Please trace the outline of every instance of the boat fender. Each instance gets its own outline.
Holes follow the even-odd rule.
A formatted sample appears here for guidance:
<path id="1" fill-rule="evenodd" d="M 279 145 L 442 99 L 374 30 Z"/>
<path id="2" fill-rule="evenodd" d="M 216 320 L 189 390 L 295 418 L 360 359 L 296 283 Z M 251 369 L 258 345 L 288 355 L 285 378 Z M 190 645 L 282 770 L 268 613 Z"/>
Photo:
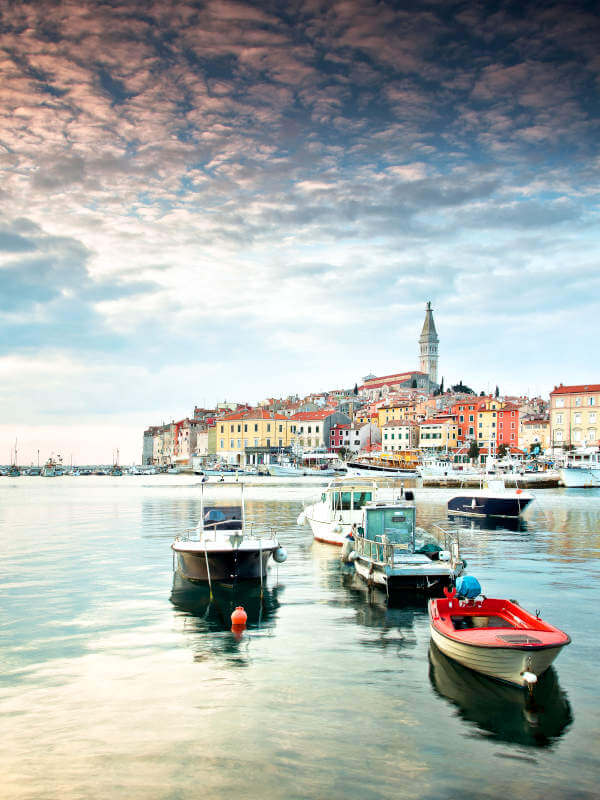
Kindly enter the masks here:
<path id="1" fill-rule="evenodd" d="M 352 550 L 348 556 L 348 562 L 351 563 L 352 563 L 357 559 L 358 555 L 356 552 L 357 551 Z"/>
<path id="2" fill-rule="evenodd" d="M 284 547 L 279 546 L 273 553 L 273 558 L 276 563 L 282 563 L 286 561 L 287 557 L 287 552 Z"/>
<path id="3" fill-rule="evenodd" d="M 447 550 L 443 550 L 439 551 L 438 556 L 439 561 L 442 561 L 446 562 L 451 560 L 451 553 Z"/>

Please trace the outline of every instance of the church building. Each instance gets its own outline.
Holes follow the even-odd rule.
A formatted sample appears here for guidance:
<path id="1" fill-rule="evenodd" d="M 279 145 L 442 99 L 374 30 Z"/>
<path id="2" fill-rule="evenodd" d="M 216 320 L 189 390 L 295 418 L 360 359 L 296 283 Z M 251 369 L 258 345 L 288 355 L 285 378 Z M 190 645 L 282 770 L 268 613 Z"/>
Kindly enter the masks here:
<path id="1" fill-rule="evenodd" d="M 366 397 L 371 401 L 384 397 L 391 392 L 409 388 L 415 388 L 431 394 L 438 386 L 437 378 L 438 372 L 438 348 L 439 340 L 433 318 L 433 312 L 431 308 L 431 302 L 427 302 L 425 318 L 419 341 L 420 355 L 420 369 L 418 370 L 378 377 L 370 375 L 363 379 L 363 383 L 358 388 L 361 395 Z"/>

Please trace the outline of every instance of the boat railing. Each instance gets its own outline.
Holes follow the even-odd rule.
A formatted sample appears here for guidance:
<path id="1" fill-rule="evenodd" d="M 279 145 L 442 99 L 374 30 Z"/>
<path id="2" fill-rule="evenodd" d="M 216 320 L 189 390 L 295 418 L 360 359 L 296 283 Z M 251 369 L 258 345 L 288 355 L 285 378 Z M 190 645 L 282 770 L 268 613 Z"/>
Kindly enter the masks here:
<path id="1" fill-rule="evenodd" d="M 218 526 L 231 522 L 231 520 L 215 521 L 209 524 L 205 524 L 204 528 L 197 526 L 184 529 L 181 534 L 175 537 L 175 541 L 196 541 L 200 540 L 211 541 L 215 541 Z M 239 534 L 242 538 L 255 539 L 272 539 L 276 538 L 276 530 L 271 527 L 266 530 L 262 529 L 255 532 L 253 522 L 243 528 L 222 529 L 231 535 Z"/>
<path id="2" fill-rule="evenodd" d="M 443 547 L 443 549 L 449 552 L 451 557 L 451 564 L 461 560 L 460 553 L 460 543 L 458 531 L 454 531 L 435 523 L 433 526 L 438 543 Z"/>

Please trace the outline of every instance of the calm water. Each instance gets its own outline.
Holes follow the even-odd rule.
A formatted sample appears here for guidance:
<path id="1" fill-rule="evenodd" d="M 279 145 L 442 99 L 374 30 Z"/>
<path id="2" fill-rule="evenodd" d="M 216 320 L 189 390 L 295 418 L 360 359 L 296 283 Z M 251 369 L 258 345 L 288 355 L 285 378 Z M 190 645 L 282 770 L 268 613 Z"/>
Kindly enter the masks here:
<path id="1" fill-rule="evenodd" d="M 211 604 L 207 592 L 173 580 L 170 544 L 174 536 L 197 521 L 200 507 L 197 479 L 185 476 L 0 479 L 1 604 L 0 635 L 1 797 L 6 798 L 180 798 L 195 797 L 312 798 L 597 798 L 600 773 L 600 698 L 597 612 L 600 605 L 600 492 L 596 490 L 539 490 L 521 531 L 484 530 L 467 523 L 461 538 L 463 554 L 488 595 L 510 596 L 570 633 L 572 640 L 540 685 L 535 707 L 528 707 L 523 694 L 472 674 L 430 650 L 425 605 L 389 609 L 378 595 L 369 602 L 365 591 L 341 568 L 337 549 L 313 543 L 309 529 L 295 525 L 303 502 L 320 491 L 310 486 L 258 486 L 247 489 L 247 514 L 260 528 L 275 527 L 289 554 L 287 563 L 271 573 L 263 604 L 257 592 L 218 591 Z M 419 523 L 425 527 L 444 518 L 447 490 L 423 490 L 418 496 Z M 241 601 L 249 611 L 249 628 L 238 642 L 229 629 L 229 613 Z M 237 489 L 218 485 L 208 495 L 226 503 L 237 498 Z"/>

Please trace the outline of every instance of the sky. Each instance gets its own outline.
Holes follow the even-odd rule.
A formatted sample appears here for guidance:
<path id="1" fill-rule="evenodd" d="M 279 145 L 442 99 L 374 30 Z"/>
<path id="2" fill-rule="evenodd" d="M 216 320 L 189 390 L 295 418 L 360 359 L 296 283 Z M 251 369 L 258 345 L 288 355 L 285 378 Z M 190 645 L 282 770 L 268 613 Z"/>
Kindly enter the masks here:
<path id="1" fill-rule="evenodd" d="M 593 3 L 330 0 L 161 2 L 26 2 L 5 0 L 0 9 L 0 463 L 6 463 L 17 438 L 21 463 L 59 453 L 77 463 L 110 462 L 117 447 L 123 462 L 140 461 L 143 427 L 188 416 L 199 405 L 350 387 L 363 376 L 416 369 L 425 304 L 431 300 L 440 341 L 439 373 L 447 384 L 462 380 L 475 390 L 546 394 L 558 383 L 600 382 L 599 181 L 600 20 Z"/>

